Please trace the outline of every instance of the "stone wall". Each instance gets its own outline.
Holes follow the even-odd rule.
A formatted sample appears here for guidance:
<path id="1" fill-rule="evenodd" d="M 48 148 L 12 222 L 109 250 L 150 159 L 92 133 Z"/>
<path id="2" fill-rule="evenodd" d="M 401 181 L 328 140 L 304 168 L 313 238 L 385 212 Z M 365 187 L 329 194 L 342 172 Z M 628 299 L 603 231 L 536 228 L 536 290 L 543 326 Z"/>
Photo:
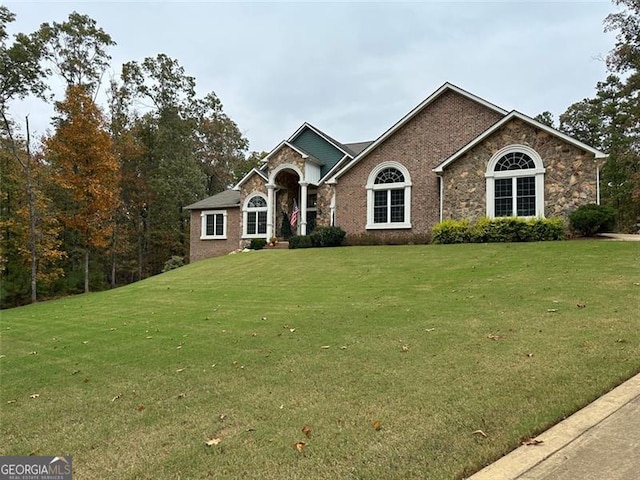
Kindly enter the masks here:
<path id="1" fill-rule="evenodd" d="M 232 251 L 237 250 L 240 246 L 240 237 L 242 232 L 241 223 L 241 208 L 234 207 L 219 210 L 227 210 L 227 240 L 201 240 L 201 210 L 191 210 L 190 247 L 190 262 L 194 262 L 200 260 L 208 258 L 227 254 Z M 235 227 L 240 224 L 240 229 Z"/>
<path id="2" fill-rule="evenodd" d="M 448 219 L 465 219 L 475 220 L 486 215 L 486 182 L 485 175 L 488 164 L 493 155 L 501 149 L 512 144 L 521 144 L 533 149 L 541 156 L 546 172 L 544 177 L 545 217 L 565 216 L 580 205 L 596 202 L 597 194 L 596 164 L 593 154 L 584 151 L 545 131 L 537 128 L 519 119 L 513 119 L 446 168 L 444 172 L 444 199 L 443 218 Z"/>
<path id="3" fill-rule="evenodd" d="M 431 103 L 343 176 L 339 178 L 336 188 L 336 223 L 350 235 L 356 235 L 368 233 L 382 237 L 404 232 L 416 234 L 425 234 L 430 232 L 432 226 L 439 221 L 439 187 L 437 177 L 431 169 L 502 118 L 501 114 L 453 91 L 447 91 Z M 366 185 L 369 174 L 376 166 L 385 161 L 395 161 L 403 165 L 408 169 L 412 183 L 411 216 L 412 230 L 405 229 L 392 231 L 366 230 L 367 212 L 367 198 Z"/>
<path id="4" fill-rule="evenodd" d="M 323 226 L 330 226 L 331 220 L 331 201 L 333 193 L 333 185 L 321 184 L 317 190 L 317 201 L 316 206 L 318 211 L 316 221 L 318 227 Z"/>

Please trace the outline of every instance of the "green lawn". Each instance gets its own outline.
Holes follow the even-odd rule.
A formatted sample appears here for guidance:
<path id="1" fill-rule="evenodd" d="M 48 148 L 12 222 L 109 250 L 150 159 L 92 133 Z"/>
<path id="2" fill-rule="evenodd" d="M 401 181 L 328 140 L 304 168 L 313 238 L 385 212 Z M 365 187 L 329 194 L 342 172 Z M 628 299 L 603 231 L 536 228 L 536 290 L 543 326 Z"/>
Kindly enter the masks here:
<path id="1" fill-rule="evenodd" d="M 474 472 L 640 371 L 640 242 L 573 241 L 526 244 L 366 247 L 252 252 L 199 262 L 121 289 L 59 300 L 2 312 L 1 331 L 0 455 L 73 455 L 75 478 L 261 478 L 369 478 L 456 479 Z M 299 440 L 307 443 L 300 453 L 293 446 Z M 312 429 L 308 438 L 301 430 L 306 424 Z"/>

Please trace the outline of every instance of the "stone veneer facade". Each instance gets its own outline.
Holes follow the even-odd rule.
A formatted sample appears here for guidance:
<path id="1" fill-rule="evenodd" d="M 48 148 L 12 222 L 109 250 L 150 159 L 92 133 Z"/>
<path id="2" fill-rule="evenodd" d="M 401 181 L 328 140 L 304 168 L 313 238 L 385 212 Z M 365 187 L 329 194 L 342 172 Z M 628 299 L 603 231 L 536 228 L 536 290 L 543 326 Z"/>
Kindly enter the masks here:
<path id="1" fill-rule="evenodd" d="M 345 230 L 349 236 L 366 233 L 382 237 L 406 233 L 419 234 L 429 233 L 432 226 L 439 222 L 439 186 L 437 176 L 432 169 L 502 118 L 502 114 L 453 91 L 447 91 L 436 99 L 339 179 L 336 188 L 336 224 Z M 411 197 L 411 229 L 391 230 L 366 230 L 367 208 L 367 193 L 365 188 L 369 174 L 376 166 L 386 161 L 394 161 L 403 165 L 409 172 L 412 184 Z"/>
<path id="2" fill-rule="evenodd" d="M 545 217 L 565 216 L 581 205 L 595 202 L 597 195 L 597 165 L 592 153 L 586 152 L 543 130 L 530 125 L 518 119 L 513 119 L 444 169 L 443 178 L 444 186 L 443 219 L 463 219 L 475 220 L 486 215 L 486 173 L 488 164 L 494 154 L 504 147 L 516 144 L 528 146 L 539 154 L 545 167 L 544 182 Z"/>

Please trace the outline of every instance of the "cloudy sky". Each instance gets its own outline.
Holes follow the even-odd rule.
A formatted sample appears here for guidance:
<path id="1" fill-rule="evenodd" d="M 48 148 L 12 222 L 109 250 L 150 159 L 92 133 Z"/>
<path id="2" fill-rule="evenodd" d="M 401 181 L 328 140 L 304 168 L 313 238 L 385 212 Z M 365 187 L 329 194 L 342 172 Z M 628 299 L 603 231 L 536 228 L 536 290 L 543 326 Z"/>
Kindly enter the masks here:
<path id="1" fill-rule="evenodd" d="M 270 150 L 306 120 L 342 142 L 373 140 L 445 82 L 452 83 L 506 109 L 515 109 L 532 117 L 547 109 L 557 117 L 572 103 L 593 95 L 596 82 L 605 78 L 606 70 L 603 59 L 614 44 L 615 34 L 603 32 L 603 18 L 617 9 L 610 1 L 538 1 L 381 3 L 373 2 L 220 3 L 216 2 L 99 2 L 89 1 L 61 2 L 3 1 L 18 16 L 10 31 L 31 33 L 43 22 L 64 21 L 73 10 L 90 16 L 119 44 L 112 49 L 112 75 L 117 76 L 122 63 L 164 53 L 177 60 L 196 81 L 199 95 L 214 91 L 224 104 L 224 109 L 250 141 L 250 150 Z M 35 129 L 42 134 L 48 126 L 51 108 L 32 102 L 13 105 L 12 113 L 20 117 L 28 113 Z"/>

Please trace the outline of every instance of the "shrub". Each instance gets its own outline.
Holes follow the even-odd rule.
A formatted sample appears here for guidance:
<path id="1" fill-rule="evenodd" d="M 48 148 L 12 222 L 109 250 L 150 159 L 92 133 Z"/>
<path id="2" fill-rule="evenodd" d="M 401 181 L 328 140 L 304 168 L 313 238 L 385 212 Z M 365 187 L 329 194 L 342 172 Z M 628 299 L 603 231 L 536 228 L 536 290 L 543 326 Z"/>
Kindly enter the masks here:
<path id="1" fill-rule="evenodd" d="M 318 227 L 311 235 L 313 243 L 317 243 L 317 246 L 324 247 L 332 247 L 341 246 L 347 233 L 339 227 L 331 226 L 325 227 Z"/>
<path id="2" fill-rule="evenodd" d="M 432 230 L 432 242 L 445 244 L 456 243 L 470 243 L 472 240 L 471 223 L 467 220 L 445 220 L 434 226 Z"/>
<path id="3" fill-rule="evenodd" d="M 250 249 L 255 250 L 259 250 L 263 249 L 266 245 L 266 240 L 261 238 L 253 238 L 255 239 L 251 239 L 249 246 Z"/>
<path id="4" fill-rule="evenodd" d="M 579 207 L 569 215 L 570 225 L 572 232 L 585 236 L 592 236 L 598 233 L 612 230 L 615 224 L 616 212 L 614 208 L 606 206 L 593 204 L 587 204 Z"/>
<path id="5" fill-rule="evenodd" d="M 319 227 L 309 235 L 303 236 L 292 236 L 289 240 L 289 249 L 301 248 L 324 247 L 334 247 L 342 245 L 346 234 L 345 231 L 338 227 Z"/>
<path id="6" fill-rule="evenodd" d="M 180 256 L 176 256 L 174 255 L 169 259 L 165 262 L 162 271 L 163 273 L 171 270 L 176 269 L 185 265 L 184 257 Z"/>
<path id="7" fill-rule="evenodd" d="M 473 224 L 466 220 L 446 220 L 435 226 L 432 230 L 432 242 L 444 244 L 453 243 L 477 243 L 500 242 L 524 242 L 561 240 L 565 238 L 565 228 L 563 218 L 543 219 L 533 219 L 527 220 L 509 217 L 495 219 L 481 218 Z"/>
<path id="8" fill-rule="evenodd" d="M 289 249 L 304 248 L 309 248 L 313 247 L 312 240 L 309 236 L 295 235 L 289 238 Z"/>

